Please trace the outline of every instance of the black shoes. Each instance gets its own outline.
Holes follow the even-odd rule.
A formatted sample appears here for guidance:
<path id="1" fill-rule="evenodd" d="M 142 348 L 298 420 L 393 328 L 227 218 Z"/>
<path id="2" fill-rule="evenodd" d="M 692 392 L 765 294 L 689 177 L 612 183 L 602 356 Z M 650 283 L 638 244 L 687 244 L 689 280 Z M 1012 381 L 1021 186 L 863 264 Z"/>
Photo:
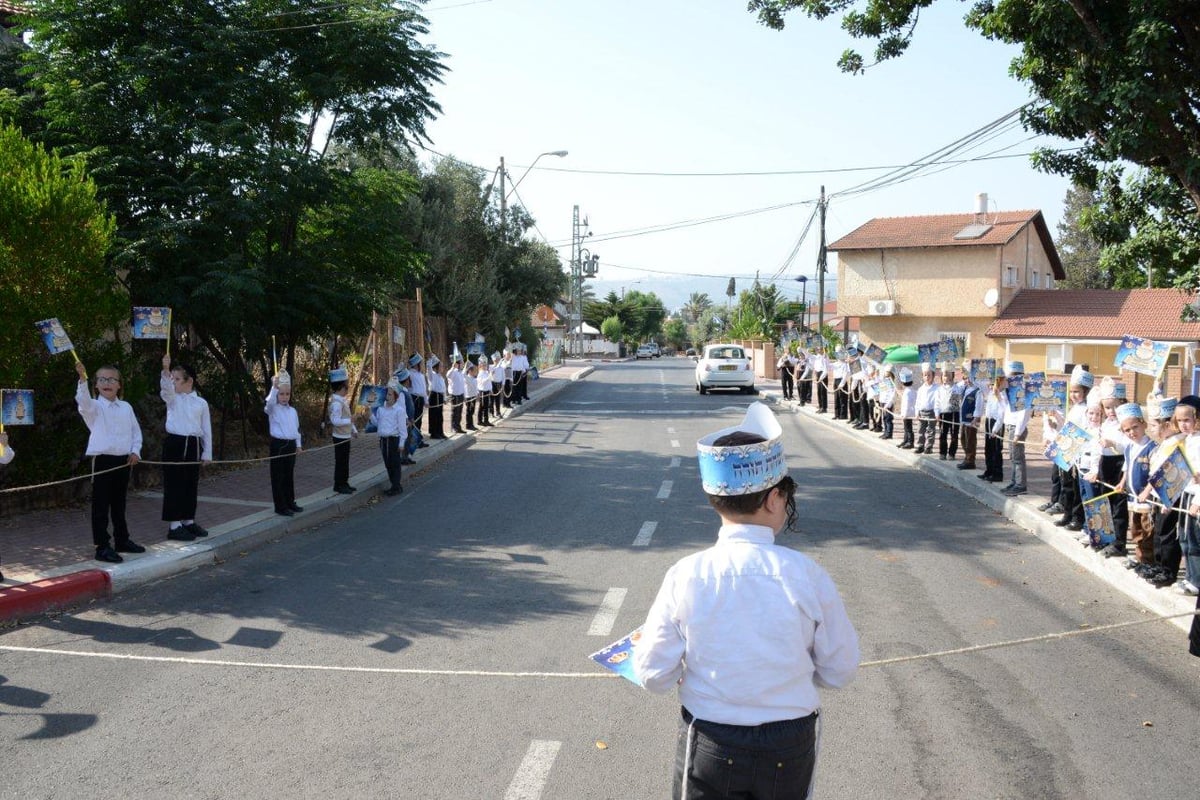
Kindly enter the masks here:
<path id="1" fill-rule="evenodd" d="M 353 493 L 357 489 L 347 484 L 343 484 L 334 487 L 334 490 L 336 493 L 349 495 Z"/>
<path id="2" fill-rule="evenodd" d="M 1003 491 L 1006 496 L 1017 496 L 1025 494 L 1027 492 L 1027 488 L 1023 486 L 1014 486 Z"/>
<path id="3" fill-rule="evenodd" d="M 448 438 L 447 436 L 443 435 L 440 435 L 436 436 L 430 436 L 429 438 L 433 440 L 443 440 Z"/>
<path id="4" fill-rule="evenodd" d="M 976 464 L 970 463 L 961 462 L 956 465 L 957 469 L 962 470 L 971 470 L 976 468 Z"/>
<path id="5" fill-rule="evenodd" d="M 196 537 L 191 531 L 189 526 L 181 526 L 179 527 L 170 529 L 167 535 L 167 539 L 177 541 L 194 541 Z"/>
<path id="6" fill-rule="evenodd" d="M 1108 545 L 1098 552 L 1102 555 L 1107 558 L 1122 557 L 1126 556 L 1124 547 L 1118 548 L 1114 543 Z"/>
<path id="7" fill-rule="evenodd" d="M 184 526 L 197 538 L 208 537 L 208 531 L 196 523 L 194 522 Z"/>
<path id="8" fill-rule="evenodd" d="M 430 446 L 428 442 L 422 441 L 418 446 L 418 448 L 426 448 Z M 445 437 L 440 437 L 443 438 Z"/>
<path id="9" fill-rule="evenodd" d="M 105 546 L 96 549 L 95 560 L 110 563 L 122 563 L 123 559 L 112 547 Z"/>
<path id="10" fill-rule="evenodd" d="M 403 465 L 414 465 L 418 462 L 410 458 L 406 457 L 399 462 Z"/>
<path id="11" fill-rule="evenodd" d="M 146 548 L 138 544 L 131 540 L 124 540 L 126 541 L 116 543 L 115 550 L 119 553 L 125 553 L 138 554 L 146 552 Z"/>
<path id="12" fill-rule="evenodd" d="M 293 502 L 289 507 L 292 512 L 299 513 L 303 511 L 303 508 L 299 506 Z"/>
<path id="13" fill-rule="evenodd" d="M 402 487 L 393 487 L 386 490 L 382 493 L 387 496 L 395 496 L 401 494 L 403 491 Z"/>
<path id="14" fill-rule="evenodd" d="M 275 512 L 277 515 L 281 515 L 286 517 L 290 517 L 294 516 L 294 512 L 289 508 L 283 509 L 276 509 Z"/>

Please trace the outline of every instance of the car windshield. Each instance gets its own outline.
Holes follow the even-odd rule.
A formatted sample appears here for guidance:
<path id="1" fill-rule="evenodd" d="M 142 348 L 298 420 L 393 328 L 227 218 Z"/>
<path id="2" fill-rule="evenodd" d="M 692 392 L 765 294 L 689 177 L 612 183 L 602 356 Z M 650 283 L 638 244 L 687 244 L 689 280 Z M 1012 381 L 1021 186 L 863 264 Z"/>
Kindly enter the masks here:
<path id="1" fill-rule="evenodd" d="M 725 347 L 723 348 L 715 348 L 709 351 L 707 357 L 714 359 L 737 359 L 744 358 L 743 349 L 736 347 Z"/>

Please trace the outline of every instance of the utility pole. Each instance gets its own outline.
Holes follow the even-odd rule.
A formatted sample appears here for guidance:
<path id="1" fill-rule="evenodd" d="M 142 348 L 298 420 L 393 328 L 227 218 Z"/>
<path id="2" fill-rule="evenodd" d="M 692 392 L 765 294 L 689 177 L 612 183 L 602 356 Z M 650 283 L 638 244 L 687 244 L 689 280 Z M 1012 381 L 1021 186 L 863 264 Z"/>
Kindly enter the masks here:
<path id="1" fill-rule="evenodd" d="M 818 278 L 818 294 L 819 301 L 817 335 L 823 335 L 824 317 L 825 278 L 827 264 L 826 233 L 825 227 L 826 219 L 826 205 L 825 188 L 822 184 L 820 191 L 820 196 L 818 208 L 819 212 L 819 247 L 817 264 Z"/>
<path id="2" fill-rule="evenodd" d="M 502 241 L 506 241 L 506 211 L 507 210 L 505 176 L 506 176 L 505 159 L 501 155 L 499 169 L 500 193 L 500 230 L 502 237 Z"/>

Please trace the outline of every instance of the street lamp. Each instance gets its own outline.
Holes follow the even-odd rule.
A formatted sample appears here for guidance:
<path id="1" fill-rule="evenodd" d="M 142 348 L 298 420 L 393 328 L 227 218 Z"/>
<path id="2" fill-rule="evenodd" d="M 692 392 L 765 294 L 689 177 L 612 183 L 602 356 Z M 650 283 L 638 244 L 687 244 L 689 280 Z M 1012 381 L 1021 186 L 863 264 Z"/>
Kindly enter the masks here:
<path id="1" fill-rule="evenodd" d="M 505 199 L 515 191 L 519 185 L 536 165 L 541 158 L 548 155 L 559 157 L 566 157 L 569 151 L 563 150 L 557 150 L 540 153 L 526 169 L 522 174 L 518 180 L 513 183 L 511 188 L 504 196 Z M 502 166 L 504 160 L 502 156 L 501 161 Z"/>
<path id="2" fill-rule="evenodd" d="M 807 330 L 807 326 L 808 312 L 806 300 L 806 287 L 808 278 L 804 275 L 800 275 L 795 280 L 801 284 L 802 288 L 802 318 L 801 322 L 802 332 Z"/>

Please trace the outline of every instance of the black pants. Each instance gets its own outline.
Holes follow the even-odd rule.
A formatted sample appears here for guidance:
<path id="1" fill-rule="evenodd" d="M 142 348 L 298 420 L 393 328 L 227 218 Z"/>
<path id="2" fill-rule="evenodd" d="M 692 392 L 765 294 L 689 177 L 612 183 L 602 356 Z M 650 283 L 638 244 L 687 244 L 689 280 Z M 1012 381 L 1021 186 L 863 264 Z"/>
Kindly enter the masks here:
<path id="1" fill-rule="evenodd" d="M 887 439 L 893 438 L 894 428 L 894 415 L 890 408 L 881 408 L 881 420 L 882 438 Z"/>
<path id="2" fill-rule="evenodd" d="M 528 397 L 527 392 L 527 373 L 523 371 L 514 370 L 512 382 L 513 390 L 513 403 L 520 404 Z"/>
<path id="3" fill-rule="evenodd" d="M 387 473 L 391 490 L 397 490 L 401 488 L 401 463 L 403 456 L 402 441 L 401 436 L 394 436 L 380 437 L 379 442 L 382 459 Z"/>
<path id="4" fill-rule="evenodd" d="M 481 390 L 478 399 L 478 419 L 477 424 L 482 426 L 490 424 L 489 421 L 492 399 L 490 394 L 490 390 L 486 391 Z"/>
<path id="5" fill-rule="evenodd" d="M 846 391 L 846 381 L 843 379 L 837 379 L 834 385 L 834 419 L 844 419 L 848 418 L 848 405 L 849 397 Z"/>
<path id="6" fill-rule="evenodd" d="M 858 402 L 857 423 L 865 427 L 870 425 L 872 421 L 872 401 L 866 390 L 862 390 L 862 396 Z"/>
<path id="7" fill-rule="evenodd" d="M 945 412 L 938 415 L 940 425 L 939 440 L 939 455 L 955 459 L 958 449 L 959 427 L 957 421 L 958 414 L 954 412 Z"/>
<path id="8" fill-rule="evenodd" d="M 475 421 L 474 423 L 477 404 L 477 400 L 474 396 L 465 400 L 466 408 L 466 430 L 476 430 Z"/>
<path id="9" fill-rule="evenodd" d="M 713 800 L 717 798 L 752 798 L 756 800 L 800 800 L 809 797 L 817 752 L 817 713 L 798 719 L 771 722 L 755 726 L 728 725 L 693 719 L 686 709 L 682 709 L 673 782 L 673 799 L 680 800 L 684 795 L 684 781 L 688 800 Z"/>
<path id="10" fill-rule="evenodd" d="M 812 401 L 812 379 L 797 378 L 796 382 L 800 405 L 803 406 Z"/>
<path id="11" fill-rule="evenodd" d="M 828 408 L 828 390 L 824 380 L 824 373 L 816 373 L 816 381 L 817 403 L 819 412 L 827 412 Z"/>
<path id="12" fill-rule="evenodd" d="M 413 423 L 415 427 L 420 428 L 422 424 L 422 416 L 426 405 L 426 401 L 424 397 L 419 397 L 414 395 L 412 398 L 414 407 L 414 416 Z"/>
<path id="13" fill-rule="evenodd" d="M 92 480 L 92 494 L 91 521 L 94 545 L 98 548 L 109 547 L 108 523 L 111 517 L 113 538 L 118 546 L 131 540 L 126 520 L 126 504 L 127 490 L 131 471 L 128 465 L 128 456 L 96 455 L 93 459 L 92 467 L 94 474 Z"/>
<path id="14" fill-rule="evenodd" d="M 1121 492 L 1110 495 L 1109 499 L 1116 537 L 1116 541 L 1124 543 L 1127 539 L 1129 522 L 1128 501 L 1128 496 L 1126 492 Z M 1102 492 L 1108 492 L 1119 480 L 1124 468 L 1124 455 L 1102 455 L 1098 469 Z"/>
<path id="15" fill-rule="evenodd" d="M 287 510 L 295 504 L 294 469 L 296 458 L 296 442 L 292 439 L 282 439 L 270 437 L 269 451 L 272 458 L 270 462 L 270 478 L 274 507 L 276 512 Z"/>
<path id="16" fill-rule="evenodd" d="M 492 403 L 491 408 L 491 414 L 499 419 L 502 415 L 503 384 L 497 386 L 494 383 L 491 398 Z"/>
<path id="17" fill-rule="evenodd" d="M 1153 525 L 1154 535 L 1154 562 L 1172 575 L 1177 575 L 1182 561 L 1183 556 L 1177 531 L 1179 520 L 1179 512 L 1174 510 L 1166 511 L 1156 508 Z"/>
<path id="18" fill-rule="evenodd" d="M 794 392 L 794 378 L 791 369 L 785 366 L 781 370 L 781 383 L 783 398 L 788 400 L 792 399 Z"/>
<path id="19" fill-rule="evenodd" d="M 910 417 L 903 418 L 903 433 L 902 444 L 908 444 L 910 447 L 914 445 L 914 419 Z"/>
<path id="20" fill-rule="evenodd" d="M 463 408 L 464 402 L 464 396 L 449 395 L 449 399 L 451 406 L 451 427 L 454 432 L 462 432 L 462 427 Z"/>
<path id="21" fill-rule="evenodd" d="M 163 493 L 162 520 L 171 522 L 195 519 L 196 513 L 201 450 L 201 442 L 198 437 L 177 435 L 168 433 L 163 444 L 161 461 L 166 462 L 162 469 Z"/>
<path id="22" fill-rule="evenodd" d="M 444 418 L 443 411 L 445 400 L 445 394 L 438 392 L 431 392 L 429 400 L 429 431 L 431 438 L 444 438 Z"/>
<path id="23" fill-rule="evenodd" d="M 340 438 L 334 437 L 334 488 L 349 486 L 349 465 L 351 438 Z"/>
<path id="24" fill-rule="evenodd" d="M 1062 472 L 1057 466 L 1052 465 L 1051 474 L 1051 483 L 1050 504 L 1061 504 L 1062 496 L 1062 482 L 1061 478 Z"/>
<path id="25" fill-rule="evenodd" d="M 513 384 L 511 379 L 506 379 L 503 384 L 502 388 L 501 397 L 502 405 L 507 408 L 511 407 L 512 401 Z"/>
<path id="26" fill-rule="evenodd" d="M 1060 475 L 1061 492 L 1059 501 L 1064 509 L 1062 519 L 1068 522 L 1074 522 L 1082 524 L 1084 517 L 1081 494 L 1078 482 L 1077 468 L 1073 468 L 1069 470 L 1063 470 L 1059 469 Z"/>
<path id="27" fill-rule="evenodd" d="M 1004 476 L 1003 461 L 1003 437 L 989 433 L 984 434 L 984 451 L 985 465 L 984 474 L 1000 481 Z M 985 419 L 984 424 L 989 427 L 993 422 Z"/>
<path id="28" fill-rule="evenodd" d="M 1200 613 L 1193 617 L 1189 635 L 1189 651 L 1191 655 L 1200 657 Z M 1197 612 L 1200 612 L 1200 597 L 1197 598 Z"/>

